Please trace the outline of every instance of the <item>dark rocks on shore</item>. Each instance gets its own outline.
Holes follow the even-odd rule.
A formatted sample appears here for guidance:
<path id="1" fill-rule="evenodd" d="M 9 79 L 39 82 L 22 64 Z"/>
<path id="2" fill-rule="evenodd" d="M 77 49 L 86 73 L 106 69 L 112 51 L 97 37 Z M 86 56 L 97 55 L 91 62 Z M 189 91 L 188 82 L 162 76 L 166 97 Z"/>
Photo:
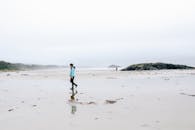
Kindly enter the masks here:
<path id="1" fill-rule="evenodd" d="M 105 103 L 108 104 L 113 104 L 117 102 L 118 101 L 112 100 L 106 100 Z"/>
<path id="2" fill-rule="evenodd" d="M 195 67 L 188 66 L 184 65 L 173 64 L 161 63 L 143 63 L 141 64 L 137 64 L 131 65 L 121 70 L 122 71 L 126 71 L 141 70 L 156 70 L 171 69 L 195 69 Z"/>
<path id="3" fill-rule="evenodd" d="M 8 110 L 9 112 L 14 111 L 14 109 L 10 109 Z"/>

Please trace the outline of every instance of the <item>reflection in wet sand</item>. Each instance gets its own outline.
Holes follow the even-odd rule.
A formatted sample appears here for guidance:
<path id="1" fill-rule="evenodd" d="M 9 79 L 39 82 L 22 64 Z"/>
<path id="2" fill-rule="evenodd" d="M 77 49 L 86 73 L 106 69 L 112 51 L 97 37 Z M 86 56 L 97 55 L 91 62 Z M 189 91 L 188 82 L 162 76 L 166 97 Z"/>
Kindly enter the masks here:
<path id="1" fill-rule="evenodd" d="M 75 101 L 75 95 L 78 93 L 76 89 L 74 88 L 75 87 L 71 88 L 71 93 L 72 91 L 69 102 L 74 104 L 71 104 L 71 114 L 75 114 L 77 110 L 77 108 L 75 103 L 76 99 Z"/>

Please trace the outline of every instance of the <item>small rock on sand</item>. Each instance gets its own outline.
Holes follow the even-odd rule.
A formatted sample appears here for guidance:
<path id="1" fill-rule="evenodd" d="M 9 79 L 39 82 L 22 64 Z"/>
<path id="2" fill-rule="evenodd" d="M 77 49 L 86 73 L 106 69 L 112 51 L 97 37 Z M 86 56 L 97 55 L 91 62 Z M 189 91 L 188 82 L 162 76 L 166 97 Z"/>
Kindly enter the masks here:
<path id="1" fill-rule="evenodd" d="M 8 111 L 10 112 L 14 110 L 15 109 L 9 109 Z"/>
<path id="2" fill-rule="evenodd" d="M 195 97 L 195 95 L 187 95 L 190 96 Z"/>
<path id="3" fill-rule="evenodd" d="M 108 104 L 113 104 L 117 102 L 118 101 L 112 100 L 106 100 L 105 103 Z"/>
<path id="4" fill-rule="evenodd" d="M 32 105 L 32 107 L 37 107 L 37 105 Z"/>
<path id="5" fill-rule="evenodd" d="M 90 101 L 92 102 L 76 102 L 82 105 L 95 105 L 97 103 Z"/>
<path id="6" fill-rule="evenodd" d="M 191 94 L 181 93 L 179 94 L 184 95 L 195 97 L 195 94 Z"/>
<path id="7" fill-rule="evenodd" d="M 94 102 L 90 102 L 86 103 L 90 105 L 91 104 L 97 104 Z"/>

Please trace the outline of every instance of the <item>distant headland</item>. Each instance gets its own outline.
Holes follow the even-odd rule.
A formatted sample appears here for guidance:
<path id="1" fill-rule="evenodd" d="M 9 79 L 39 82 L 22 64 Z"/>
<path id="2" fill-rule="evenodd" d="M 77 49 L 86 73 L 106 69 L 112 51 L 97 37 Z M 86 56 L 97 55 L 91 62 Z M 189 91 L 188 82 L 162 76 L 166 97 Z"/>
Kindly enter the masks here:
<path id="1" fill-rule="evenodd" d="M 7 71 L 14 70 L 12 71 L 17 70 L 27 70 L 40 69 L 53 68 L 57 68 L 61 66 L 51 65 L 36 65 L 34 64 L 30 65 L 19 63 L 13 63 L 2 61 L 0 61 L 0 71 Z"/>
<path id="2" fill-rule="evenodd" d="M 162 63 L 158 62 L 160 63 L 148 63 L 134 64 L 127 67 L 121 70 L 122 71 L 127 71 L 142 70 L 157 70 L 172 69 L 195 69 L 195 67 L 188 66 L 184 65 L 172 64 L 166 63 Z"/>

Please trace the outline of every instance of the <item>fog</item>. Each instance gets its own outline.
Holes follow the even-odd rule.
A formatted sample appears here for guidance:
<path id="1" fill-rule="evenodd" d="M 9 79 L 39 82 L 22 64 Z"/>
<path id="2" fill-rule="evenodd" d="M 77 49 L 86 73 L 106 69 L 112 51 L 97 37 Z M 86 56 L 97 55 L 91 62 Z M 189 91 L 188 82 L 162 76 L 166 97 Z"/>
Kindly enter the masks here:
<path id="1" fill-rule="evenodd" d="M 111 64 L 116 64 L 124 66 L 135 63 L 146 62 L 165 62 L 191 65 L 195 65 L 195 7 L 195 2 L 192 0 L 166 0 L 162 1 L 152 0 L 136 0 L 138 1 L 124 0 L 117 1 L 113 0 L 101 0 L 97 1 L 85 0 L 80 1 L 78 0 L 71 1 L 61 0 L 27 0 L 7 0 L 0 2 L 0 60 L 12 62 L 32 64 L 49 64 L 66 65 L 70 63 L 74 63 L 79 66 L 107 66 Z"/>

